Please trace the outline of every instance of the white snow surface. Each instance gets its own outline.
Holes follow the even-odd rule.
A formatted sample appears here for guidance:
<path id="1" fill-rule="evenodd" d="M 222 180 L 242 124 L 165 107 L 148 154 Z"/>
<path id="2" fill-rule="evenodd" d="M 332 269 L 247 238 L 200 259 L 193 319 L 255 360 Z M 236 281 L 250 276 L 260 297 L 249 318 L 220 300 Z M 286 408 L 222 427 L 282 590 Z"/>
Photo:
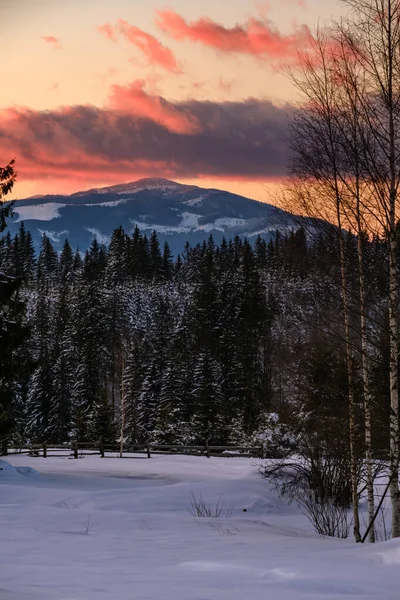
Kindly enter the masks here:
<path id="1" fill-rule="evenodd" d="M 32 205 L 23 206 L 19 206 L 17 201 L 15 206 L 14 211 L 19 217 L 13 221 L 18 222 L 27 220 L 31 220 L 50 221 L 56 218 L 60 218 L 59 210 L 67 205 L 66 204 L 58 203 L 51 203 Z"/>
<path id="2" fill-rule="evenodd" d="M 184 204 L 188 206 L 196 206 L 202 202 L 202 201 L 208 197 L 208 194 L 204 194 L 195 198 L 189 199 L 191 200 L 184 201 Z"/>
<path id="3" fill-rule="evenodd" d="M 63 230 L 59 232 L 38 229 L 39 233 L 43 235 L 44 233 L 52 242 L 56 243 L 60 243 L 61 239 L 63 235 L 68 235 L 69 231 L 67 230 Z"/>
<path id="4" fill-rule="evenodd" d="M 114 207 L 122 204 L 126 204 L 129 200 L 127 198 L 123 198 L 121 199 L 112 201 L 108 201 L 96 203 L 86 203 L 82 205 L 78 205 L 78 206 L 91 207 Z"/>
<path id="5" fill-rule="evenodd" d="M 104 244 L 106 245 L 110 243 L 110 241 L 111 237 L 105 234 L 104 234 L 99 230 L 95 228 L 93 228 L 85 227 L 85 229 L 95 237 L 100 244 Z"/>
<path id="6" fill-rule="evenodd" d="M 158 190 L 166 192 L 171 190 L 182 189 L 186 188 L 190 189 L 191 186 L 186 186 L 173 181 L 161 178 L 143 178 L 136 181 L 123 184 L 118 184 L 114 186 L 110 186 L 96 189 L 99 194 L 112 193 L 124 194 L 125 193 L 134 194 L 144 190 Z"/>
<path id="7" fill-rule="evenodd" d="M 15 467 L 8 462 L 4 460 L 0 460 L 0 481 L 20 481 L 27 477 L 31 477 L 36 478 L 40 476 L 39 472 L 31 467 L 15 466 Z"/>
<path id="8" fill-rule="evenodd" d="M 168 456 L 117 458 L 86 457 L 76 460 L 66 457 L 45 459 L 14 455 L 1 462 L 4 471 L 14 475 L 0 478 L 0 599 L 5 600 L 349 600 L 399 600 L 400 540 L 373 545 L 356 545 L 353 541 L 318 537 L 295 506 L 288 506 L 271 491 L 267 482 L 258 476 L 257 459 Z M 210 505 L 215 505 L 219 497 L 224 498 L 226 507 L 233 506 L 232 518 L 194 518 L 190 513 L 190 494 L 202 495 Z M 41 476 L 29 477 L 20 467 L 35 468 Z"/>
<path id="9" fill-rule="evenodd" d="M 132 221 L 133 226 L 137 226 L 142 230 L 154 230 L 159 233 L 167 234 L 180 233 L 186 233 L 200 231 L 208 232 L 215 231 L 223 232 L 227 229 L 245 225 L 246 223 L 245 219 L 231 218 L 218 218 L 212 222 L 200 225 L 198 220 L 202 218 L 202 215 L 189 212 L 181 212 L 181 220 L 177 226 L 154 224 L 149 224 L 144 222 L 133 220 Z"/>

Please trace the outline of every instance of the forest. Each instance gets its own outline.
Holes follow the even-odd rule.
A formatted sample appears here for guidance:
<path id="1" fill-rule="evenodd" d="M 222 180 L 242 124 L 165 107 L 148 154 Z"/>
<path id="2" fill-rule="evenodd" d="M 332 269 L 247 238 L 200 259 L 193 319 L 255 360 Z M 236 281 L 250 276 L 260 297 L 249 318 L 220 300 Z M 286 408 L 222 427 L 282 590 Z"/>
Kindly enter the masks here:
<path id="1" fill-rule="evenodd" d="M 279 452 L 293 444 L 302 431 L 317 435 L 319 442 L 347 446 L 348 410 L 344 331 L 341 325 L 341 290 L 338 238 L 333 226 L 311 238 L 303 228 L 267 242 L 259 237 L 253 245 L 239 238 L 216 245 L 211 237 L 202 245 L 186 249 L 174 260 L 166 243 L 161 250 L 155 231 L 149 239 L 136 228 L 132 235 L 116 229 L 107 248 L 95 241 L 83 257 L 66 242 L 59 257 L 45 234 L 37 257 L 29 233 L 22 222 L 16 237 L 3 236 L 0 270 L 11 277 L 19 276 L 18 317 L 27 332 L 17 351 L 19 371 L 11 411 L 10 443 L 38 441 L 63 442 L 71 439 L 116 441 L 121 434 L 122 417 L 126 442 L 195 443 L 236 444 L 268 438 L 271 451 Z M 381 453 L 387 451 L 388 395 L 385 360 L 388 350 L 386 289 L 389 281 L 384 243 L 379 239 L 364 241 L 367 273 L 368 310 L 371 317 L 368 335 L 371 346 L 373 366 L 371 379 L 374 401 L 374 448 Z M 363 454 L 360 320 L 357 305 L 357 244 L 355 236 L 346 236 L 346 267 L 354 305 L 351 326 L 354 356 L 359 452 Z"/>

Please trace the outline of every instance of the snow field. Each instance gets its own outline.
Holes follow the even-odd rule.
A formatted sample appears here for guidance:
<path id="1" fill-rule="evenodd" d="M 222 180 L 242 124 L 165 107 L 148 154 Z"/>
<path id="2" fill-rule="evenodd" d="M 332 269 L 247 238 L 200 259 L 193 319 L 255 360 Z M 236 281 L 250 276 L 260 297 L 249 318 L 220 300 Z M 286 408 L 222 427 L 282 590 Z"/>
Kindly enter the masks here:
<path id="1" fill-rule="evenodd" d="M 215 458 L 172 456 L 126 459 L 92 457 L 76 460 L 65 458 L 33 458 L 15 455 L 0 462 L 0 525 L 2 536 L 0 547 L 0 600 L 248 600 L 371 599 L 399 600 L 400 596 L 400 542 L 396 540 L 376 545 L 357 545 L 352 541 L 318 537 L 301 513 L 278 498 L 258 475 L 257 460 L 241 458 Z M 214 507 L 220 497 L 232 514 L 231 518 L 193 518 L 190 500 L 192 493 L 198 499 L 201 493 L 208 504 Z"/>

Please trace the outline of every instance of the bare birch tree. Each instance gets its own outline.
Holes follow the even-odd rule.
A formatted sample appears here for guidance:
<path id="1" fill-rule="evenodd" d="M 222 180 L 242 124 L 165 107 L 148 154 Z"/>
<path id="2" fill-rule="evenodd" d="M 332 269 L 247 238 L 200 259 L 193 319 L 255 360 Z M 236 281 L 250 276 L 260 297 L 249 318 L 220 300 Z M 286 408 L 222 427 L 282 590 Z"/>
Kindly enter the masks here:
<path id="1" fill-rule="evenodd" d="M 347 190 L 342 172 L 343 167 L 341 130 L 340 123 L 340 99 L 335 60 L 336 49 L 330 42 L 329 36 L 320 29 L 311 44 L 312 52 L 302 56 L 300 70 L 292 74 L 292 78 L 301 94 L 303 103 L 292 120 L 290 144 L 293 152 L 292 165 L 292 174 L 294 178 L 295 206 L 290 206 L 312 217 L 323 218 L 335 223 L 339 244 L 339 256 L 345 345 L 348 383 L 350 447 L 354 535 L 357 542 L 361 541 L 358 502 L 358 460 L 356 448 L 357 434 L 356 408 L 354 386 L 354 353 L 350 328 L 350 302 L 346 271 L 345 239 L 346 209 L 344 198 Z"/>
<path id="2" fill-rule="evenodd" d="M 370 205 L 371 187 L 363 176 L 363 147 L 368 138 L 362 118 L 359 96 L 364 96 L 365 84 L 365 74 L 354 59 L 352 49 L 348 47 L 346 37 L 339 26 L 333 39 L 336 45 L 334 60 L 334 72 L 339 96 L 337 120 L 340 133 L 339 139 L 341 146 L 342 168 L 338 171 L 343 187 L 344 208 L 348 225 L 357 237 L 357 249 L 359 296 L 359 307 L 361 364 L 364 407 L 364 432 L 369 533 L 368 538 L 371 543 L 375 542 L 375 529 L 373 525 L 375 512 L 374 489 L 374 476 L 372 446 L 372 399 L 370 389 L 370 357 L 368 337 L 366 280 L 364 262 L 364 243 L 368 236 L 372 227 L 373 233 L 376 233 L 376 219 L 371 224 L 371 215 L 365 208 Z"/>
<path id="3" fill-rule="evenodd" d="M 372 187 L 373 193 L 363 207 L 379 224 L 387 240 L 389 268 L 389 304 L 390 376 L 390 487 L 392 510 L 392 537 L 400 537 L 400 496 L 398 470 L 400 453 L 398 371 L 399 331 L 398 303 L 399 297 L 397 263 L 397 232 L 399 201 L 400 167 L 400 0 L 341 0 L 351 11 L 341 25 L 341 31 L 347 46 L 351 50 L 353 59 L 364 72 L 364 86 L 354 86 L 360 115 L 363 121 L 362 134 L 367 136 L 363 141 L 362 166 L 363 176 Z"/>

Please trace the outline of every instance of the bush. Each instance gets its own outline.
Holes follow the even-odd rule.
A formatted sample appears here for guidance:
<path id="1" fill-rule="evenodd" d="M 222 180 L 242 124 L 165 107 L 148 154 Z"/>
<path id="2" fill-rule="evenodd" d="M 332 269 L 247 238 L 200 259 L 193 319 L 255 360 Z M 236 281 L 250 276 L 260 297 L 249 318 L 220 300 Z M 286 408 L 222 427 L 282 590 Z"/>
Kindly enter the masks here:
<path id="1" fill-rule="evenodd" d="M 191 503 L 191 507 L 190 511 L 193 517 L 208 518 L 220 518 L 218 517 L 231 518 L 233 510 L 233 505 L 225 506 L 225 501 L 223 497 L 219 497 L 215 506 L 212 506 L 206 502 L 201 493 L 198 499 L 195 494 L 191 494 L 190 503 Z"/>
<path id="2" fill-rule="evenodd" d="M 303 456 L 291 461 L 280 461 L 272 465 L 261 467 L 262 475 L 271 482 L 280 495 L 296 502 L 303 513 L 310 521 L 317 532 L 322 535 L 343 538 L 348 538 L 350 526 L 347 514 L 351 504 L 351 483 L 349 475 L 350 471 L 347 457 L 327 456 L 317 455 L 319 456 Z"/>

